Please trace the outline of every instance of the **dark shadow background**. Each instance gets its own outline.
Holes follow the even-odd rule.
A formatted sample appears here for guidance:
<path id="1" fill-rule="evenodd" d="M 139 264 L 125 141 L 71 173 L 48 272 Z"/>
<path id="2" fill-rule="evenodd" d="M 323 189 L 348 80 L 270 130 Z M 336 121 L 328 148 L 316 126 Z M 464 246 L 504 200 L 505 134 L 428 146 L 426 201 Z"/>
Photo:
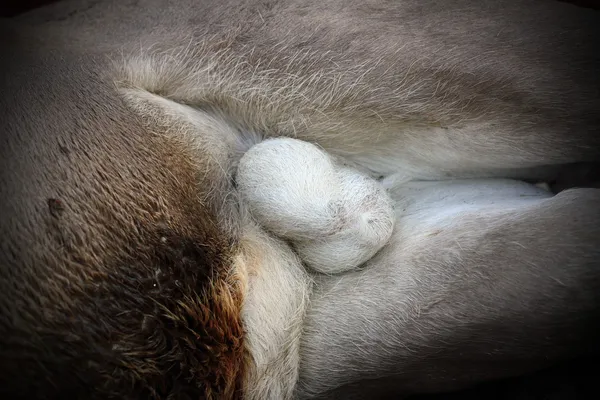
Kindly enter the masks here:
<path id="1" fill-rule="evenodd" d="M 451 393 L 415 396 L 414 400 L 517 400 L 572 400 L 600 398 L 600 359 L 579 359 L 570 361 L 536 373 L 516 378 L 508 379 L 482 384 L 467 390 Z M 10 17 L 44 5 L 60 1 L 61 0 L 4 0 L 0 5 L 0 17 Z M 600 0 L 539 0 L 543 1 L 561 1 L 575 4 L 579 6 L 589 8 L 591 12 L 600 12 L 595 10 L 600 10 Z"/>

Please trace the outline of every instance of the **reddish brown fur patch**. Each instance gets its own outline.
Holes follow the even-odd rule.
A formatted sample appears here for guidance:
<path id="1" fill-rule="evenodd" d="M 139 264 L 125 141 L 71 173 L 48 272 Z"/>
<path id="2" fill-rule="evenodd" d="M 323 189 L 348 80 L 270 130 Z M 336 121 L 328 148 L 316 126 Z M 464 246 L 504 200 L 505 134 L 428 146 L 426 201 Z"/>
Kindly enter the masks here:
<path id="1" fill-rule="evenodd" d="M 147 130 L 95 76 L 80 76 L 67 70 L 57 73 L 56 85 L 36 92 L 39 96 L 14 99 L 27 104 L 31 119 L 8 118 L 10 156 L 4 158 L 8 167 L 0 176 L 0 185 L 7 190 L 0 208 L 7 211 L 0 227 L 0 359 L 0 396 L 7 398 L 52 398 L 187 399 L 240 397 L 246 359 L 241 317 L 242 285 L 232 270 L 237 238 L 223 227 L 218 217 L 220 203 L 208 195 L 214 168 L 202 154 L 193 154 L 181 143 Z"/>

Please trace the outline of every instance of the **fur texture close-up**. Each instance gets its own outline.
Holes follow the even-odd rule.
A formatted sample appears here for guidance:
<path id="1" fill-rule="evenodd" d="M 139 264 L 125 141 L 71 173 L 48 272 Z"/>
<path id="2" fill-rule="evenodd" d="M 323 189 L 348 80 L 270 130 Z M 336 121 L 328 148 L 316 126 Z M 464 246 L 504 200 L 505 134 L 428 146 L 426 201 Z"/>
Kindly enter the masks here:
<path id="1" fill-rule="evenodd" d="M 0 397 L 10 399 L 455 399 L 584 399 L 595 384 L 600 308 L 600 3 L 593 1 L 511 0 L 24 0 L 3 3 L 0 25 Z"/>

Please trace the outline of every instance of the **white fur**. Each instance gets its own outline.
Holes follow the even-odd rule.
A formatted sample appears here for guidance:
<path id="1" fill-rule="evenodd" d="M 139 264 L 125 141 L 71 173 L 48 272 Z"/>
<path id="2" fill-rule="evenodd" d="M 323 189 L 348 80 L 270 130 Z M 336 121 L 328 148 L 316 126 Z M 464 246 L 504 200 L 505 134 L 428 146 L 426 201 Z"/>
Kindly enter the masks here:
<path id="1" fill-rule="evenodd" d="M 238 187 L 251 212 L 260 224 L 274 233 L 291 241 L 304 261 L 315 270 L 325 273 L 336 273 L 355 268 L 369 259 L 386 244 L 392 234 L 394 223 L 392 203 L 387 193 L 378 182 L 354 169 L 336 164 L 329 155 L 312 144 L 291 138 L 279 138 L 265 141 L 252 147 L 240 160 L 237 175 Z"/>
<path id="2" fill-rule="evenodd" d="M 272 237 L 248 220 L 242 233 L 240 257 L 236 261 L 236 270 L 243 271 L 247 274 L 248 287 L 242 315 L 247 332 L 247 344 L 251 358 L 251 366 L 247 373 L 245 398 L 258 400 L 267 399 L 290 399 L 298 377 L 299 359 L 299 348 L 303 317 L 307 309 L 312 283 L 300 260 L 284 242 Z"/>

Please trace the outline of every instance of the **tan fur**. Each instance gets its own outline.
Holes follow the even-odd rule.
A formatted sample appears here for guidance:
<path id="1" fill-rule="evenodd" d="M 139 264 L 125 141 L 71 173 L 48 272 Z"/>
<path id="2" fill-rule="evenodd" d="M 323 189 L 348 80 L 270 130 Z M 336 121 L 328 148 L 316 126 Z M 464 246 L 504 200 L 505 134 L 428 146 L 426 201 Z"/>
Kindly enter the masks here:
<path id="1" fill-rule="evenodd" d="M 597 195 L 595 190 L 574 190 L 553 196 L 516 181 L 417 182 L 472 177 L 552 180 L 567 170 L 561 164 L 595 162 L 600 156 L 596 54 L 588 37 L 597 38 L 598 17 L 564 4 L 511 0 L 454 1 L 274 0 L 71 0 L 2 23 L 0 51 L 5 79 L 1 82 L 0 213 L 0 393 L 8 398 L 278 399 L 358 396 L 376 393 L 394 395 L 451 389 L 538 368 L 550 361 L 595 350 L 586 328 L 600 321 L 596 313 L 600 288 Z M 391 243 L 358 271 L 338 276 L 310 275 L 290 244 L 258 225 L 236 190 L 235 169 L 246 150 L 267 137 L 293 137 L 318 145 L 340 161 L 382 180 L 393 196 L 397 219 Z M 523 350 L 532 357 L 524 364 Z"/>

